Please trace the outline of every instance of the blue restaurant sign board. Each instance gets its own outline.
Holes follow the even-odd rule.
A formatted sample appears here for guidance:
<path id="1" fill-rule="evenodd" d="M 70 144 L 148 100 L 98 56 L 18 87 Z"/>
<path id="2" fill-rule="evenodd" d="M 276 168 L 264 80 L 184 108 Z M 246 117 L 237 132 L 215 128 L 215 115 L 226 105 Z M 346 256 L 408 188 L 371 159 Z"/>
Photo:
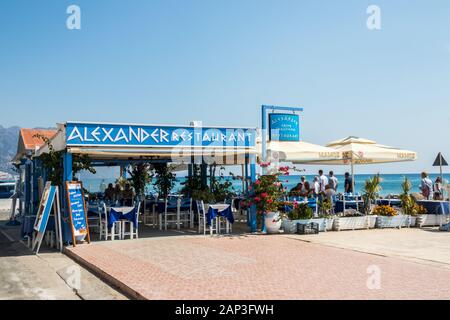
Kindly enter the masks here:
<path id="1" fill-rule="evenodd" d="M 86 123 L 68 122 L 66 125 L 66 140 L 67 146 L 101 146 L 134 147 L 163 147 L 186 146 L 219 147 L 255 147 L 255 139 L 256 133 L 255 129 L 237 128 L 217 128 L 168 126 L 146 125 L 107 124 L 95 123 Z"/>
<path id="2" fill-rule="evenodd" d="M 86 236 L 88 236 L 88 240 L 90 243 L 86 209 L 83 194 L 83 188 L 81 182 L 67 182 L 66 185 L 68 203 L 70 215 L 70 220 L 72 225 L 73 245 L 77 244 L 75 239 L 82 240 Z"/>
<path id="3" fill-rule="evenodd" d="M 269 116 L 269 139 L 272 141 L 300 141 L 300 135 L 299 116 L 296 114 L 294 114 L 270 113 Z"/>
<path id="4" fill-rule="evenodd" d="M 38 232 L 43 234 L 45 233 L 53 203 L 54 203 L 55 196 L 57 187 L 56 186 L 52 186 L 48 184 L 45 188 L 41 201 L 41 204 L 37 216 L 34 229 Z"/>

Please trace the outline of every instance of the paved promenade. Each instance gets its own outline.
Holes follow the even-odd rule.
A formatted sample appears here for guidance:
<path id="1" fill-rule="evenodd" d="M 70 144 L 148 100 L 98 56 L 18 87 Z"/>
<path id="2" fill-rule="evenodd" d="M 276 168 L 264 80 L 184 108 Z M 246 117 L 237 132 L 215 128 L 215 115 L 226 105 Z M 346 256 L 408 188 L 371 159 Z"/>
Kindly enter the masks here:
<path id="1" fill-rule="evenodd" d="M 311 243 L 295 236 L 279 235 L 266 236 L 246 235 L 228 237 L 192 236 L 153 237 L 135 240 L 99 242 L 68 248 L 70 254 L 88 263 L 93 268 L 101 271 L 102 275 L 137 297 L 148 299 L 412 299 L 450 299 L 450 270 L 439 265 L 429 265 L 406 260 L 402 258 L 371 254 L 333 247 L 325 243 Z M 383 239 L 383 234 L 398 232 L 398 238 L 404 230 L 382 230 L 372 237 Z M 409 247 L 427 247 L 424 239 L 403 244 Z M 327 237 L 346 235 L 352 237 L 351 232 L 323 234 Z M 379 287 L 372 281 L 379 273 Z M 385 248 L 393 244 L 387 236 Z M 319 241 L 322 234 L 312 239 Z M 443 235 L 442 241 L 447 241 L 447 235 Z M 366 231 L 369 238 L 371 231 Z M 425 234 L 426 231 L 416 230 Z"/>

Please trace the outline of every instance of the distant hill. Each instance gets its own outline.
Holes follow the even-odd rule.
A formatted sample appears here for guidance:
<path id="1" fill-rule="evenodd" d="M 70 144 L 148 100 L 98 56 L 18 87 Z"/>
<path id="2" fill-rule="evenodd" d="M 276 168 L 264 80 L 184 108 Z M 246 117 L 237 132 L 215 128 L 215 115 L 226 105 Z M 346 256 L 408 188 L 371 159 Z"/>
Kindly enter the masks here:
<path id="1" fill-rule="evenodd" d="M 10 173 L 14 173 L 11 163 L 12 158 L 15 156 L 17 149 L 20 127 L 16 126 L 6 128 L 0 125 L 0 171 L 2 171 Z"/>

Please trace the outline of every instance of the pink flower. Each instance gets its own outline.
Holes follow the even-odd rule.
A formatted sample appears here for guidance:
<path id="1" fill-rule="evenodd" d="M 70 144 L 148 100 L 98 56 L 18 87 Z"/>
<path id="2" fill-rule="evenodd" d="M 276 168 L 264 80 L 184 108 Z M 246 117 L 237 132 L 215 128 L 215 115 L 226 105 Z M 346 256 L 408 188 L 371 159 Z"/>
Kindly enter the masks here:
<path id="1" fill-rule="evenodd" d="M 267 203 L 272 204 L 273 202 L 273 200 L 272 199 L 268 199 L 267 202 Z"/>
<path id="2" fill-rule="evenodd" d="M 257 202 L 261 201 L 261 198 L 257 197 L 256 198 L 255 196 L 254 201 Z"/>
<path id="3" fill-rule="evenodd" d="M 261 165 L 259 166 L 264 167 L 268 167 L 270 164 L 270 162 L 266 162 L 266 163 L 263 162 L 259 164 Z"/>
<path id="4" fill-rule="evenodd" d="M 261 183 L 261 181 L 259 179 L 255 181 L 256 186 L 257 185 L 260 185 Z"/>
<path id="5" fill-rule="evenodd" d="M 268 197 L 268 193 L 266 192 L 265 192 L 261 194 L 262 199 L 263 198 L 267 198 Z"/>

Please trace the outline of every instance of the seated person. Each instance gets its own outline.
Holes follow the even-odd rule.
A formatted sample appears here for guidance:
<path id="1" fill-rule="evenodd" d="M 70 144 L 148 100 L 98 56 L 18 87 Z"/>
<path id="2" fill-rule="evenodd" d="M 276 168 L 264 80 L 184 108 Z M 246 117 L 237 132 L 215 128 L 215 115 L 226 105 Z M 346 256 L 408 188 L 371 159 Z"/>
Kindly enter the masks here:
<path id="1" fill-rule="evenodd" d="M 114 201 L 115 191 L 115 190 L 112 183 L 109 183 L 109 184 L 105 191 L 104 196 L 104 200 L 107 201 Z"/>
<path id="2" fill-rule="evenodd" d="M 290 190 L 289 195 L 290 196 L 294 197 L 296 196 L 298 197 L 302 195 L 303 184 L 302 183 L 298 183 L 295 187 Z"/>
<path id="3" fill-rule="evenodd" d="M 302 196 L 307 197 L 311 194 L 311 187 L 309 182 L 307 181 L 305 181 L 303 187 L 302 192 Z"/>
<path id="4" fill-rule="evenodd" d="M 122 199 L 121 201 L 123 206 L 133 206 L 133 200 L 135 196 L 134 190 L 131 187 L 130 183 L 126 183 L 124 190 L 122 192 Z"/>

